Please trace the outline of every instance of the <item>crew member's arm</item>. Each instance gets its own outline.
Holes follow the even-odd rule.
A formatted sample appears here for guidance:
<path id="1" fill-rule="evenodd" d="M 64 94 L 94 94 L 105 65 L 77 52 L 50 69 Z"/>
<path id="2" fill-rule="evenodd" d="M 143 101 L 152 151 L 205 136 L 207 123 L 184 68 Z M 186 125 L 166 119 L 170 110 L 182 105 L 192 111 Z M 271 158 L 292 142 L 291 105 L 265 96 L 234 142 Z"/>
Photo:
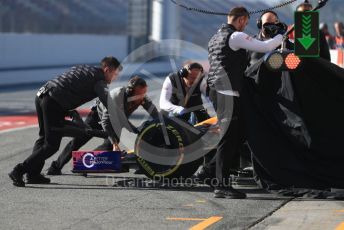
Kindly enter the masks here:
<path id="1" fill-rule="evenodd" d="M 108 111 L 106 107 L 99 101 L 98 101 L 97 105 L 97 109 L 100 120 L 100 123 L 104 131 L 108 133 L 110 142 L 115 146 L 116 145 L 118 146 L 120 139 L 117 135 L 111 123 Z M 121 134 L 119 133 L 118 133 L 119 135 Z M 121 131 L 120 129 L 119 132 Z"/>
<path id="2" fill-rule="evenodd" d="M 139 132 L 138 128 L 132 124 L 128 119 L 127 122 L 129 126 L 130 127 L 126 127 L 127 130 L 133 133 L 138 134 Z"/>
<path id="3" fill-rule="evenodd" d="M 208 105 L 212 105 L 212 104 L 209 100 L 206 95 L 207 95 L 207 82 L 205 77 L 204 77 L 200 85 L 200 89 L 201 93 L 206 97 L 202 98 L 203 104 L 202 106 L 203 108 L 195 112 L 195 114 L 197 118 L 198 122 L 204 121 L 205 120 L 211 117 L 210 116 L 208 113 L 207 109 Z"/>
<path id="4" fill-rule="evenodd" d="M 159 102 L 160 108 L 161 109 L 168 112 L 172 112 L 174 114 L 178 115 L 182 115 L 185 111 L 184 107 L 172 104 L 170 101 L 170 100 L 172 96 L 172 88 L 173 90 L 172 84 L 169 77 L 167 77 L 164 82 L 163 85 L 161 93 Z"/>
<path id="5" fill-rule="evenodd" d="M 229 46 L 232 50 L 236 51 L 240 49 L 245 49 L 251 51 L 257 52 L 264 53 L 271 51 L 278 47 L 281 43 L 283 39 L 283 36 L 279 34 L 274 37 L 274 38 L 264 41 L 260 41 L 250 36 L 243 32 L 234 32 L 231 36 L 229 40 Z"/>
<path id="6" fill-rule="evenodd" d="M 153 119 L 158 119 L 159 117 L 159 113 L 156 107 L 153 103 L 149 97 L 145 96 L 144 100 L 143 101 L 142 106 L 150 115 Z"/>
<path id="7" fill-rule="evenodd" d="M 97 81 L 97 82 L 94 87 L 94 90 L 98 97 L 101 103 L 107 108 L 108 90 L 108 86 L 105 81 Z"/>
<path id="8" fill-rule="evenodd" d="M 202 81 L 200 85 L 200 89 L 201 93 L 205 96 L 207 95 L 207 81 L 206 77 L 203 77 Z"/>
<path id="9" fill-rule="evenodd" d="M 200 85 L 200 89 L 201 93 L 205 96 L 203 97 L 202 98 L 204 109 L 208 115 L 210 117 L 207 111 L 207 108 L 212 107 L 212 104 L 207 95 L 207 80 L 205 76 L 202 80 L 201 84 Z"/>

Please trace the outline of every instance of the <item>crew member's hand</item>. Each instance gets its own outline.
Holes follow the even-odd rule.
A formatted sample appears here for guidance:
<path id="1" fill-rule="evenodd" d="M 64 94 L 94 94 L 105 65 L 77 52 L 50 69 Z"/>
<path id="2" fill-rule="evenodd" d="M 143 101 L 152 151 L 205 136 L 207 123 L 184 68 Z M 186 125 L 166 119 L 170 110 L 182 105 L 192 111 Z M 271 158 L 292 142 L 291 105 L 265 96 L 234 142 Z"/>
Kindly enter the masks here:
<path id="1" fill-rule="evenodd" d="M 284 23 L 280 22 L 276 24 L 279 28 L 278 32 L 276 33 L 279 34 L 284 35 L 287 31 L 288 30 L 288 26 Z"/>
<path id="2" fill-rule="evenodd" d="M 140 130 L 138 128 L 134 127 L 132 127 L 132 132 L 136 134 L 139 134 Z"/>
<path id="3" fill-rule="evenodd" d="M 71 110 L 67 112 L 67 116 L 71 118 L 71 119 L 75 118 L 79 118 L 80 117 L 79 113 L 75 110 Z"/>
<path id="4" fill-rule="evenodd" d="M 174 109 L 173 114 L 176 115 L 183 115 L 185 113 L 186 109 L 184 107 L 180 106 L 178 108 Z"/>
<path id="5" fill-rule="evenodd" d="M 118 143 L 114 143 L 113 146 L 113 151 L 121 151 L 120 147 L 119 147 Z"/>

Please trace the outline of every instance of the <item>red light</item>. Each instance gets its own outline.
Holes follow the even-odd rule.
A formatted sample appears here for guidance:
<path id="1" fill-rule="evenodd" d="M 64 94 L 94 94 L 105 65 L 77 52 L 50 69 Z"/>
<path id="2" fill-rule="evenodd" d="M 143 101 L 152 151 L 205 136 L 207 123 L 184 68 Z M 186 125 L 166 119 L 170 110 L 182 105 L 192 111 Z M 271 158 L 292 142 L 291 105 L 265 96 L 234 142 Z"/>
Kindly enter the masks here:
<path id="1" fill-rule="evenodd" d="M 293 70 L 297 68 L 301 61 L 294 53 L 289 53 L 291 54 L 288 54 L 285 60 L 285 62 L 286 66 L 290 69 Z"/>

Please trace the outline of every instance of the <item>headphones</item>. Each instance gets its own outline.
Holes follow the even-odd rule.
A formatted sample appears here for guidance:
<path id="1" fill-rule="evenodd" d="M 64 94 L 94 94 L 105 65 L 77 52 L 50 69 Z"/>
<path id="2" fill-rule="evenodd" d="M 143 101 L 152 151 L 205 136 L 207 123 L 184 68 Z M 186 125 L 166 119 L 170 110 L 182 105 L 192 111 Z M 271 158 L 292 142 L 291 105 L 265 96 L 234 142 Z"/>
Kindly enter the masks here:
<path id="1" fill-rule="evenodd" d="M 134 90 L 134 86 L 132 81 L 129 81 L 127 87 L 126 86 L 126 91 L 127 95 L 131 95 L 133 90 Z"/>
<path id="2" fill-rule="evenodd" d="M 182 78 L 186 78 L 188 75 L 190 70 L 193 69 L 200 69 L 203 74 L 203 69 L 202 65 L 196 62 L 195 62 L 193 63 L 192 63 L 183 67 L 183 68 L 178 71 L 179 76 L 184 77 Z"/>
<path id="3" fill-rule="evenodd" d="M 147 86 L 146 81 L 142 78 L 138 76 L 135 76 L 131 78 L 128 83 L 126 87 L 126 93 L 127 95 L 131 95 L 135 87 L 140 86 Z"/>
<path id="4" fill-rule="evenodd" d="M 258 29 L 262 29 L 262 19 L 263 15 L 267 13 L 271 13 L 275 15 L 277 20 L 276 23 L 280 22 L 279 21 L 279 18 L 276 12 L 275 12 L 271 10 L 266 10 L 268 11 L 264 11 L 257 20 L 257 25 Z"/>

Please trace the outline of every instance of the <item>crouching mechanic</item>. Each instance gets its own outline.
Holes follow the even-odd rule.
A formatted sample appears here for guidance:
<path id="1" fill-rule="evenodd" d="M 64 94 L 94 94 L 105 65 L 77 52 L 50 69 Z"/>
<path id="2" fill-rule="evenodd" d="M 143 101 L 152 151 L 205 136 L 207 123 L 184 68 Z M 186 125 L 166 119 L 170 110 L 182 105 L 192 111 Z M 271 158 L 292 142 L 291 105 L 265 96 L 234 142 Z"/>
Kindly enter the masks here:
<path id="1" fill-rule="evenodd" d="M 115 113 L 109 114 L 107 107 L 99 100 L 96 101 L 96 105 L 92 109 L 85 120 L 85 124 L 89 126 L 93 129 L 97 129 L 106 131 L 110 137 L 104 140 L 104 143 L 96 148 L 95 150 L 113 151 L 120 151 L 119 143 L 120 141 L 120 134 L 123 127 L 127 128 L 130 132 L 138 133 L 138 129 L 129 122 L 128 118 L 140 105 L 149 113 L 151 117 L 155 119 L 158 118 L 158 110 L 146 94 L 148 88 L 145 80 L 137 76 L 130 79 L 127 86 L 116 88 L 111 91 L 112 99 L 111 104 L 109 101 L 109 107 L 112 108 L 116 107 Z M 56 161 L 53 161 L 48 171 L 47 175 L 60 175 L 62 174 L 61 170 L 66 163 L 72 158 L 72 151 L 77 151 L 92 138 L 88 136 L 81 136 L 75 138 L 69 142 Z M 113 123 L 111 122 L 110 115 L 116 116 L 119 114 L 123 114 L 124 120 L 119 120 Z"/>
<path id="2" fill-rule="evenodd" d="M 13 185 L 22 187 L 26 186 L 22 176 L 27 173 L 27 184 L 43 184 L 50 183 L 50 179 L 45 177 L 41 173 L 46 159 L 50 157 L 58 151 L 63 135 L 59 132 L 53 130 L 53 128 L 63 128 L 66 115 L 72 110 L 87 102 L 92 100 L 97 97 L 107 107 L 108 85 L 112 80 L 116 79 L 122 67 L 117 59 L 113 57 L 104 57 L 101 62 L 101 67 L 94 67 L 86 65 L 76 66 L 72 68 L 55 79 L 48 81 L 38 92 L 35 99 L 35 103 L 39 127 L 39 137 L 34 145 L 32 153 L 24 162 L 17 165 L 14 168 L 9 174 L 10 179 L 13 181 Z"/>
<path id="3" fill-rule="evenodd" d="M 164 81 L 159 101 L 160 107 L 164 113 L 171 117 L 175 117 L 191 124 L 199 123 L 210 118 L 208 113 L 204 106 L 204 103 L 202 99 L 202 94 L 206 96 L 206 80 L 204 77 L 202 65 L 196 62 L 191 62 L 185 66 L 176 73 L 169 74 Z M 193 178 L 197 178 L 197 182 L 203 182 L 207 179 L 203 175 L 206 168 L 202 167 Z M 215 153 L 216 152 L 212 151 L 207 154 L 204 157 L 203 165 L 208 165 L 213 158 Z M 207 176 L 216 174 L 214 169 L 205 175 Z M 191 119 L 195 117 L 197 120 Z"/>
<path id="4" fill-rule="evenodd" d="M 185 121 L 189 121 L 193 112 L 198 122 L 202 122 L 210 117 L 207 112 L 203 105 L 202 96 L 202 92 L 205 96 L 206 92 L 206 81 L 204 81 L 203 68 L 201 64 L 195 62 L 189 64 L 185 66 L 180 70 L 176 73 L 172 73 L 167 76 L 163 84 L 159 102 L 160 108 L 164 113 L 170 116 L 176 117 Z M 196 123 L 195 121 L 190 123 Z"/>

